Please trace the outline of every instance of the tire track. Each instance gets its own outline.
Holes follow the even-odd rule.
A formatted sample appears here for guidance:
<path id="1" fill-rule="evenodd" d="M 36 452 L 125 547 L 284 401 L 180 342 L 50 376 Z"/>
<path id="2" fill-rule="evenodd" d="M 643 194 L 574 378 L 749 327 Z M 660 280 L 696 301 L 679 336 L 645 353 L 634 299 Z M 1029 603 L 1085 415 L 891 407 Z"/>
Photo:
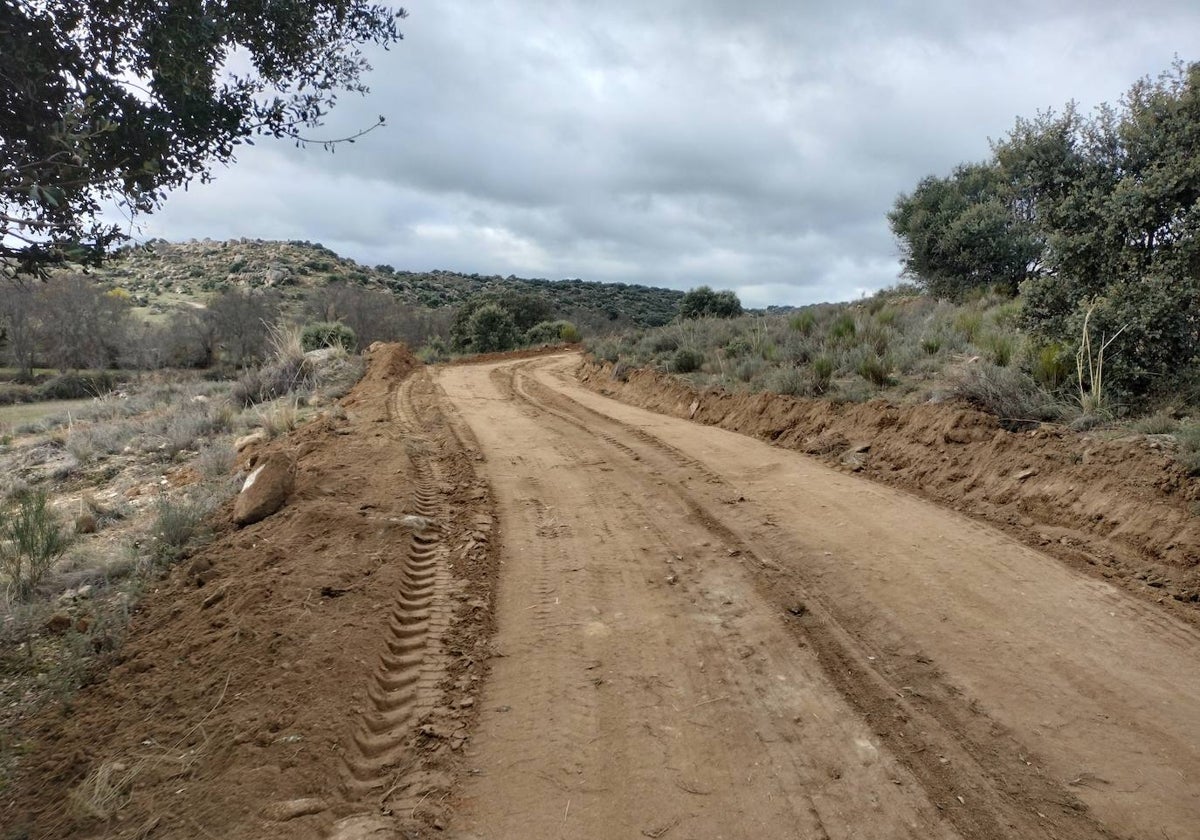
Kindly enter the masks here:
<path id="1" fill-rule="evenodd" d="M 444 410 L 444 396 L 424 370 L 411 376 L 391 392 L 386 409 L 387 436 L 408 455 L 414 484 L 408 508 L 412 513 L 399 521 L 411 530 L 404 539 L 400 579 L 380 629 L 381 649 L 366 680 L 364 708 L 352 718 L 342 757 L 341 788 L 347 806 L 361 811 L 336 823 L 332 837 L 358 837 L 383 825 L 437 822 L 449 791 L 458 753 L 467 738 L 472 701 L 463 700 L 477 691 L 482 672 L 467 673 L 482 656 L 468 647 L 485 643 L 476 637 L 490 623 L 491 557 L 494 520 L 488 490 L 469 464 L 479 457 L 476 443 L 459 418 Z M 380 816 L 397 815 L 380 823 Z"/>
<path id="2" fill-rule="evenodd" d="M 414 529 L 406 541 L 399 584 L 382 630 L 383 648 L 366 686 L 367 708 L 353 721 L 343 757 L 343 791 L 349 801 L 362 801 L 411 768 L 414 756 L 413 745 L 421 715 L 439 703 L 438 687 L 445 674 L 439 643 L 451 620 L 446 604 L 450 581 L 448 550 L 441 532 L 446 510 L 444 495 L 438 488 L 436 459 L 429 438 L 415 436 L 420 445 L 407 447 L 416 477 L 411 507 L 415 514 Z M 389 419 L 410 435 L 419 425 L 422 413 L 413 396 L 415 377 L 409 377 L 389 399 Z"/>

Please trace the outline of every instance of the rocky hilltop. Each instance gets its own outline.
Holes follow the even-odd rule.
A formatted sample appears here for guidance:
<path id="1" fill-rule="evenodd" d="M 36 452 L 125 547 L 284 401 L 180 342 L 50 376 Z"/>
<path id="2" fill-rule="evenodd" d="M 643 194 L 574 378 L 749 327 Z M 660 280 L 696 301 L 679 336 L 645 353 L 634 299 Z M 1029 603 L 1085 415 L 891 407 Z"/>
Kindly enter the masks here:
<path id="1" fill-rule="evenodd" d="M 364 288 L 389 291 L 401 301 L 414 306 L 436 308 L 456 305 L 481 292 L 503 288 L 536 292 L 547 298 L 557 311 L 586 313 L 594 318 L 642 326 L 664 324 L 676 314 L 683 292 L 632 284 L 519 278 L 440 271 L 417 272 L 398 270 L 386 264 L 369 267 L 343 257 L 320 244 L 303 241 L 271 241 L 244 239 L 224 241 L 204 240 L 173 243 L 157 239 L 122 251 L 95 274 L 101 279 L 129 292 L 137 305 L 161 311 L 189 304 L 202 304 L 208 296 L 232 288 L 270 288 L 279 291 L 285 299 L 301 300 L 307 292 L 332 283 L 355 284 Z"/>

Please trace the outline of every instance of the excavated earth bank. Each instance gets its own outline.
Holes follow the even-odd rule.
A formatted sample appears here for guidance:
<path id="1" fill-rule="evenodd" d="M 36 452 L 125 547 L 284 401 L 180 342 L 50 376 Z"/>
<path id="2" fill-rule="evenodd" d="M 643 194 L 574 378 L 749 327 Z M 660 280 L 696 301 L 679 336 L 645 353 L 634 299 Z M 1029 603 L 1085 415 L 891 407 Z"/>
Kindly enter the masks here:
<path id="1" fill-rule="evenodd" d="M 1200 518 L 1195 513 L 1200 487 L 1169 455 L 1170 444 L 1160 436 L 1132 435 L 1112 440 L 1046 425 L 1027 431 L 1008 431 L 992 416 L 954 403 L 899 406 L 881 400 L 847 405 L 773 394 L 734 394 L 715 389 L 700 391 L 674 377 L 649 369 L 630 370 L 624 382 L 614 377 L 611 363 L 582 362 L 577 377 L 589 389 L 637 406 L 742 433 L 821 458 L 828 463 L 884 483 L 905 488 L 951 508 L 986 520 L 1045 552 L 1118 583 L 1200 624 Z"/>
<path id="2" fill-rule="evenodd" d="M 22 775 L 15 789 L 0 795 L 0 835 L 42 838 L 365 837 L 376 831 L 423 833 L 440 824 L 476 708 L 474 698 L 487 670 L 495 566 L 492 503 L 486 484 L 475 473 L 476 449 L 469 434 L 440 412 L 429 376 L 401 345 L 373 347 L 367 374 L 337 411 L 256 453 L 258 459 L 280 450 L 297 459 L 296 491 L 281 512 L 238 531 L 227 523 L 213 541 L 154 584 L 131 617 L 127 643 L 93 685 L 29 722 L 22 736 Z"/>

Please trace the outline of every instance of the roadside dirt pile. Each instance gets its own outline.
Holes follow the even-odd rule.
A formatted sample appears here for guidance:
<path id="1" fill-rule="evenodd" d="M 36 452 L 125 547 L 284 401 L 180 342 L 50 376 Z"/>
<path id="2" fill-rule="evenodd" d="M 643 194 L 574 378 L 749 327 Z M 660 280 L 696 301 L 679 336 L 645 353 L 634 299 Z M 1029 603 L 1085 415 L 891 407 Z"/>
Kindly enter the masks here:
<path id="1" fill-rule="evenodd" d="M 486 486 L 475 474 L 469 439 L 450 427 L 432 401 L 427 375 L 412 375 L 418 364 L 403 346 L 373 347 L 367 374 L 334 412 L 250 454 L 261 463 L 282 452 L 296 459 L 295 490 L 284 508 L 238 531 L 226 520 L 215 540 L 172 570 L 138 605 L 116 662 L 76 697 L 42 711 L 22 732 L 22 766 L 16 787 L 0 796 L 0 825 L 29 837 L 353 837 L 380 826 L 399 831 L 405 824 L 434 825 L 457 772 L 478 686 L 487 669 L 494 563 L 489 541 L 491 501 Z"/>
<path id="2" fill-rule="evenodd" d="M 960 511 L 981 517 L 1047 552 L 1119 582 L 1149 598 L 1172 602 L 1194 621 L 1200 620 L 1200 520 L 1192 510 L 1200 498 L 1200 485 L 1169 457 L 1169 444 L 1154 436 L 1132 435 L 1111 441 L 1050 426 L 1023 432 L 1005 431 L 994 417 L 956 404 L 898 406 L 882 401 L 844 405 L 772 394 L 732 394 L 719 390 L 699 391 L 668 375 L 645 369 L 630 371 L 626 382 L 612 377 L 612 365 L 584 361 L 577 375 L 590 390 L 645 408 L 746 434 L 815 456 L 878 481 L 911 490 Z"/>

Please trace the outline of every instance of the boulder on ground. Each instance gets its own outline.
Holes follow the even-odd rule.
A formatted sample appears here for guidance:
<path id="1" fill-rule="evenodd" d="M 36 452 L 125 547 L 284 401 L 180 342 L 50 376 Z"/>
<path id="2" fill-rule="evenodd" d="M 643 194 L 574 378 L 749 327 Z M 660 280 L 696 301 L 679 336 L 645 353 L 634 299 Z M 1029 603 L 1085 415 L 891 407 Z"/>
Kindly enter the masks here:
<path id="1" fill-rule="evenodd" d="M 234 510 L 234 522 L 240 526 L 252 524 L 272 515 L 284 505 L 294 488 L 295 463 L 290 454 L 275 452 L 268 455 L 249 475 L 235 501 Z"/>

